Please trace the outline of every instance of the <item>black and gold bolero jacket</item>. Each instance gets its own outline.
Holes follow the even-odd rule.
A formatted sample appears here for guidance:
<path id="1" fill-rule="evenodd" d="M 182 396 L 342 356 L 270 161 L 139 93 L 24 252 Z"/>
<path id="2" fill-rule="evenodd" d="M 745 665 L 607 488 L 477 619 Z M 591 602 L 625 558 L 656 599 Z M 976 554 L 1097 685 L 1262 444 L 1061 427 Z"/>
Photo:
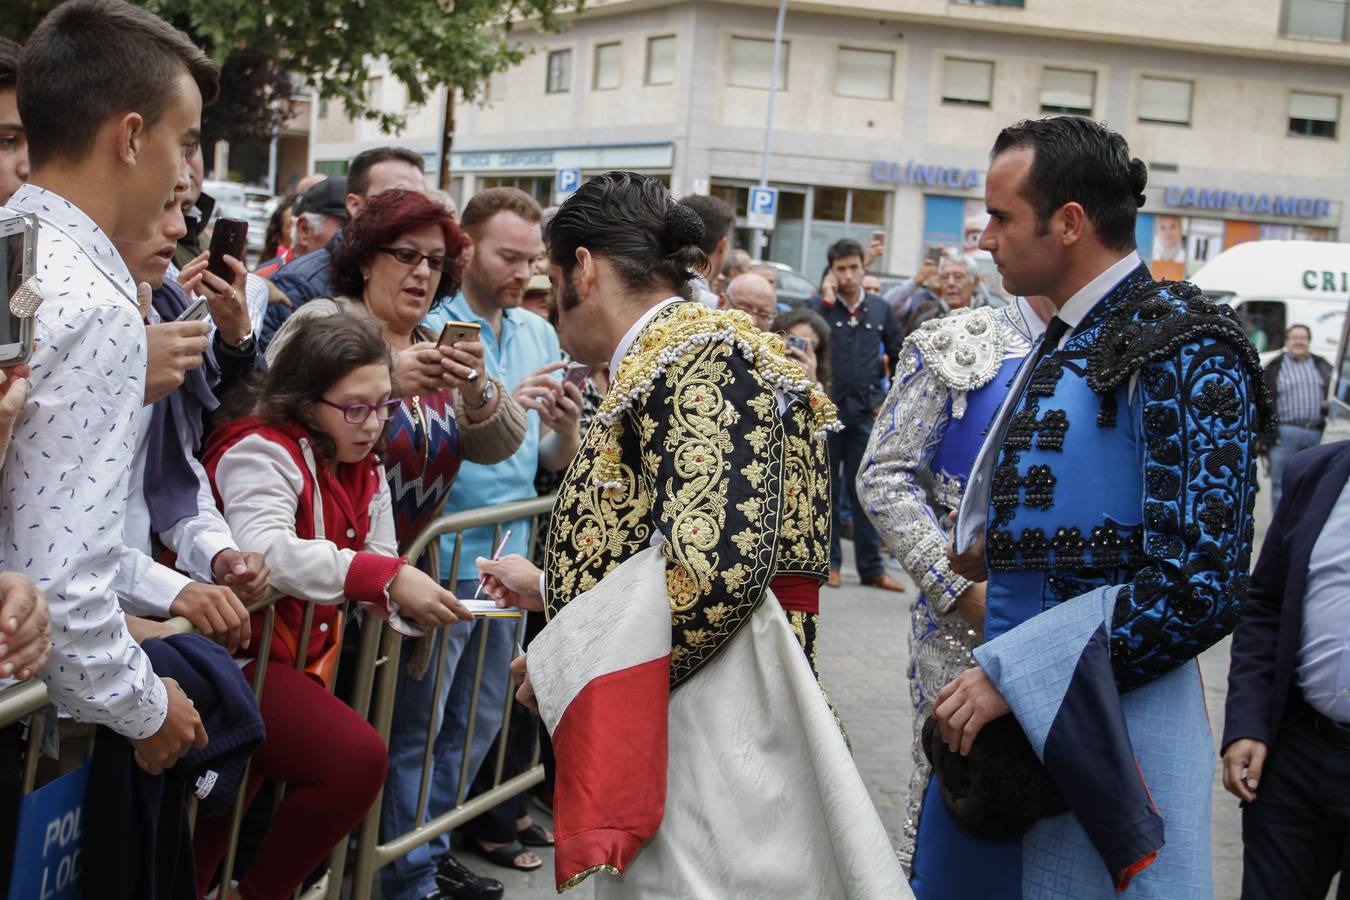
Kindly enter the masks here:
<path id="1" fill-rule="evenodd" d="M 773 575 L 794 574 L 824 579 L 828 576 L 830 487 L 825 431 L 837 426 L 834 405 L 818 387 L 806 381 L 800 366 L 784 357 L 781 338 L 758 331 L 745 313 L 715 311 L 697 303 L 680 301 L 661 311 L 644 327 L 613 377 L 612 385 L 558 491 L 546 554 L 546 599 L 548 616 L 599 582 L 612 569 L 651 544 L 657 532 L 663 538 L 672 621 L 671 686 L 677 686 L 716 654 L 758 607 Z"/>

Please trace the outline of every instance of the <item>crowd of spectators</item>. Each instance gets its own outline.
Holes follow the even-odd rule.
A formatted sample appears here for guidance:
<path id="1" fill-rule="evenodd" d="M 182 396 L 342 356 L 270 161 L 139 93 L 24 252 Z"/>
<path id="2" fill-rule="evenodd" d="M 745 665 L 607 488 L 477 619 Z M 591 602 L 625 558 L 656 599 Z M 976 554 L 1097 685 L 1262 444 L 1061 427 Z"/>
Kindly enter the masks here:
<path id="1" fill-rule="evenodd" d="M 207 771 L 214 729 L 228 726 L 197 686 L 161 674 L 163 647 L 172 646 L 222 692 L 250 692 L 266 620 L 258 605 L 278 594 L 255 735 L 230 751 L 251 756 L 242 854 L 231 897 L 289 897 L 382 795 L 381 838 L 392 839 L 457 804 L 462 771 L 473 780 L 501 730 L 516 630 L 476 620 L 462 599 L 476 594 L 479 559 L 529 551 L 540 540 L 527 520 L 503 524 L 500 548 L 487 527 L 442 546 L 437 578 L 400 553 L 435 517 L 549 493 L 572 458 L 610 383 L 603 367 L 563 379 L 568 363 L 556 333 L 555 288 L 544 268 L 546 211 L 521 190 L 494 187 L 469 198 L 462 211 L 427 186 L 421 155 L 393 145 L 360 152 L 343 176 L 309 175 L 277 204 L 258 266 L 228 256 L 212 266 L 213 199 L 204 191 L 201 111 L 218 93 L 219 69 L 175 27 L 125 0 L 68 0 L 44 19 L 22 48 L 0 41 L 0 207 L 38 222 L 32 282 L 41 298 L 31 361 L 0 371 L 0 686 L 40 677 L 61 717 L 64 739 L 98 727 L 100 742 L 124 743 L 144 778 Z M 822 297 L 800 309 L 778 302 L 779 269 L 732 247 L 735 211 L 714 196 L 683 198 L 703 221 L 706 265 L 692 282 L 693 300 L 743 314 L 784 338 L 788 354 L 834 396 L 846 426 L 830 443 L 837 467 L 834 494 L 856 507 L 853 477 L 900 344 L 900 324 L 855 241 L 834 244 Z M 373 617 L 403 636 L 389 744 L 345 703 L 338 663 Z M 446 833 L 383 869 L 383 896 L 410 900 L 501 897 L 504 888 L 451 854 Z M 552 836 L 517 798 L 464 828 L 463 847 L 500 866 L 533 869 Z M 204 802 L 177 877 L 197 897 L 215 888 L 229 836 L 228 803 Z M 0 730 L 0 824 L 13 829 L 25 728 L 20 722 Z M 937 292 L 912 291 L 910 318 L 930 317 L 972 302 L 959 265 L 941 264 Z M 863 581 L 898 591 L 883 569 L 875 535 L 859 516 L 854 538 Z M 536 728 L 511 726 L 507 776 L 528 766 Z M 242 766 L 233 775 L 195 782 L 199 799 L 239 788 Z M 165 621 L 187 618 L 209 654 Z M 421 783 L 428 733 L 433 736 L 430 784 Z M 314 603 L 308 645 L 302 645 L 307 604 Z M 119 873 L 139 885 L 151 872 Z M 200 298 L 207 314 L 185 316 Z M 5 856 L 14 835 L 0 833 Z"/>

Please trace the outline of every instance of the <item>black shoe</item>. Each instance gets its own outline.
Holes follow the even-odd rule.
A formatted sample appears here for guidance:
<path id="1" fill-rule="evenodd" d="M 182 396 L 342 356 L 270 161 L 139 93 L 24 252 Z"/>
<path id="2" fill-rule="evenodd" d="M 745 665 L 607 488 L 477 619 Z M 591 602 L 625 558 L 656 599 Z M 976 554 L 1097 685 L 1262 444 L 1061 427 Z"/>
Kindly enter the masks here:
<path id="1" fill-rule="evenodd" d="M 438 860 L 436 880 L 441 896 L 447 900 L 497 900 L 504 895 L 504 887 L 499 881 L 477 875 L 447 852 Z"/>

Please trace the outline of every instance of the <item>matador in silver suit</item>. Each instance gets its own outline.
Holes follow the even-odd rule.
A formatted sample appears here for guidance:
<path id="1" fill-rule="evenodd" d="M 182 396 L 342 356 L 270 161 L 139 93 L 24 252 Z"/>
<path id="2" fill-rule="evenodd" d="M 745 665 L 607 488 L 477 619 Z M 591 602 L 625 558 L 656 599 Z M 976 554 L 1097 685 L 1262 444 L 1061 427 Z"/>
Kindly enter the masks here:
<path id="1" fill-rule="evenodd" d="M 956 857 L 956 847 L 936 833 L 937 842 L 918 839 L 930 769 L 920 746 L 920 731 L 940 689 L 973 663 L 972 652 L 980 638 L 957 611 L 956 600 L 971 583 L 952 572 L 946 558 L 950 512 L 956 509 L 985 432 L 1004 397 L 1020 363 L 1045 325 L 1027 302 L 1020 299 L 1006 307 L 959 310 L 927 322 L 905 339 L 895 379 L 873 431 L 858 477 L 859 499 L 884 541 L 919 587 L 911 612 L 909 679 L 914 710 L 912 755 L 913 767 L 899 856 L 908 874 L 913 870 L 918 845 L 931 846 L 935 855 Z M 946 819 L 945 809 L 932 815 Z"/>

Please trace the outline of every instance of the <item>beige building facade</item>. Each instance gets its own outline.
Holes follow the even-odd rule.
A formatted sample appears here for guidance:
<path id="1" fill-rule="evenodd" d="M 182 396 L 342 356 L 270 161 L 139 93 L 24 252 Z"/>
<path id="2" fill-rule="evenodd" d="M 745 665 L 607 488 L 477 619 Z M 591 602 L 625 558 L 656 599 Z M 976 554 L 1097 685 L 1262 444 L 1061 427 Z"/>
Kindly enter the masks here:
<path id="1" fill-rule="evenodd" d="M 1122 131 L 1152 173 L 1138 232 L 1141 252 L 1169 277 L 1192 271 L 1227 245 L 1262 238 L 1350 239 L 1345 189 L 1350 163 L 1345 122 L 1350 53 L 1344 0 L 1130 0 L 1030 0 L 980 4 L 927 0 L 846 0 L 830 4 L 790 3 L 768 176 L 780 192 L 777 220 L 763 253 L 815 278 L 823 268 L 825 247 L 840 237 L 886 236 L 885 271 L 911 273 L 929 247 L 968 245 L 984 221 L 981 199 L 988 151 L 1001 126 L 1026 117 L 1061 111 L 1092 116 Z M 494 79 L 482 106 L 460 105 L 452 166 L 454 192 L 461 200 L 487 185 L 514 184 L 551 203 L 558 170 L 578 169 L 584 177 L 618 167 L 664 176 L 677 194 L 712 192 L 737 205 L 739 245 L 748 245 L 747 194 L 760 177 L 776 4 L 613 0 L 595 3 L 561 35 L 523 34 L 534 51 L 520 66 Z M 338 118 L 316 103 L 311 158 L 337 172 L 359 149 L 390 141 L 371 126 Z M 399 141 L 425 154 L 429 173 L 437 166 L 442 100 L 413 114 Z M 375 66 L 372 93 L 385 108 L 401 109 L 402 87 Z"/>

